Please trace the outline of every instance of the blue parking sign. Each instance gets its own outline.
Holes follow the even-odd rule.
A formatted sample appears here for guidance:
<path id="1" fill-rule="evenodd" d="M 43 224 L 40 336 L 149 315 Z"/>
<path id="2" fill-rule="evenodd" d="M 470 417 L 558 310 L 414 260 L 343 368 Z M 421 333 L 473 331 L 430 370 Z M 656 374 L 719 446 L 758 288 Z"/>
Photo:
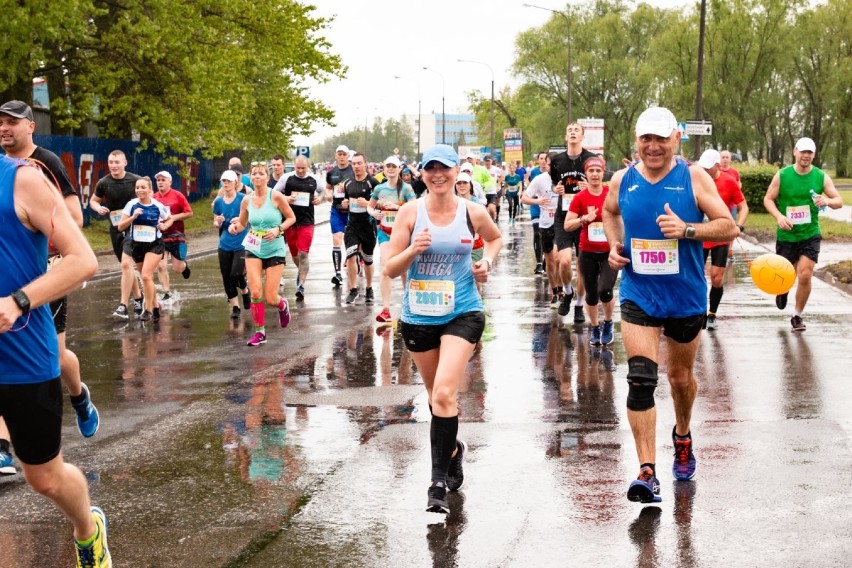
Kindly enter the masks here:
<path id="1" fill-rule="evenodd" d="M 307 158 L 311 157 L 310 156 L 310 147 L 308 146 L 298 146 L 296 149 L 296 156 L 304 156 Z"/>

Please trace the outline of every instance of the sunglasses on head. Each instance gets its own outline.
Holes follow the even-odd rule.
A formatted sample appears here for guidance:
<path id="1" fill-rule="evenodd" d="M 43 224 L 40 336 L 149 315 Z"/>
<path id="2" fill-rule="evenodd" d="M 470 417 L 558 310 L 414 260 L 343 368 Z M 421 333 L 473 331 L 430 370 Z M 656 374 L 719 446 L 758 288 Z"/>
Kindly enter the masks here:
<path id="1" fill-rule="evenodd" d="M 253 161 L 252 163 L 251 161 L 250 167 L 254 167 L 259 166 L 265 167 L 268 165 L 266 161 Z"/>

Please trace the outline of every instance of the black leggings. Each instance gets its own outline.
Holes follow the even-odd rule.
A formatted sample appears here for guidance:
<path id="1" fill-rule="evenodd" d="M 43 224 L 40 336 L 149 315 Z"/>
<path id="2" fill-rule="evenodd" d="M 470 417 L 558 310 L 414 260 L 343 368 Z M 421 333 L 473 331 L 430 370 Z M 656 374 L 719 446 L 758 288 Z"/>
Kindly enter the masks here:
<path id="1" fill-rule="evenodd" d="M 609 252 L 587 252 L 581 251 L 579 259 L 582 274 L 586 288 L 585 303 L 590 306 L 595 306 L 600 301 L 609 302 L 613 297 L 613 290 L 618 273 L 610 267 L 608 261 Z"/>
<path id="2" fill-rule="evenodd" d="M 225 251 L 219 248 L 218 253 L 220 270 L 226 295 L 229 300 L 238 296 L 239 289 L 246 289 L 247 283 L 245 273 L 245 251 Z"/>
<path id="3" fill-rule="evenodd" d="M 512 219 L 516 217 L 518 212 L 519 206 L 519 194 L 514 192 L 514 194 L 507 192 L 506 194 L 506 198 L 508 202 L 509 218 Z"/>

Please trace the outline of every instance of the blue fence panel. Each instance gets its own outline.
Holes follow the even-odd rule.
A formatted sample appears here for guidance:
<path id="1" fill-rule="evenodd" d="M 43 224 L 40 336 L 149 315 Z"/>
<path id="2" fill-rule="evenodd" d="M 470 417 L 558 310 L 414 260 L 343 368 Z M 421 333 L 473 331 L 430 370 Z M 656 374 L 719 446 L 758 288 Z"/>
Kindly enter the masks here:
<path id="1" fill-rule="evenodd" d="M 88 206 L 89 200 L 99 179 L 109 174 L 107 162 L 110 151 L 119 150 L 124 152 L 128 160 L 127 171 L 139 175 L 153 177 L 158 171 L 167 170 L 173 175 L 172 187 L 185 195 L 191 201 L 207 196 L 214 184 L 213 161 L 200 158 L 200 153 L 196 153 L 190 161 L 186 155 L 174 155 L 189 173 L 186 178 L 177 174 L 178 167 L 171 165 L 164 165 L 163 161 L 165 157 L 151 150 L 139 150 L 140 143 L 124 140 L 87 138 L 79 137 L 34 135 L 34 143 L 48 149 L 58 155 L 64 164 L 81 199 L 84 215 L 84 221 L 87 226 L 91 217 L 99 218 Z"/>

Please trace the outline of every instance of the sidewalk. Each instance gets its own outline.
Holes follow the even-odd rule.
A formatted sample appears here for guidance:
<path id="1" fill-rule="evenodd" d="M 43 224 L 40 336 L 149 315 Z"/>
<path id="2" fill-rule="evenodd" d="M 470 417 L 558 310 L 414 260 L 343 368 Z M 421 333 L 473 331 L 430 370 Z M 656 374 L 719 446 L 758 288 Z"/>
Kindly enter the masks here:
<path id="1" fill-rule="evenodd" d="M 211 226 L 209 230 L 193 234 L 188 237 L 188 247 L 187 260 L 202 257 L 217 253 L 219 238 L 218 230 Z M 120 263 L 111 250 L 97 252 L 99 267 L 97 274 L 89 280 L 96 281 L 118 276 L 120 272 Z M 328 224 L 330 215 L 330 204 L 324 203 L 315 208 L 315 226 Z"/>

